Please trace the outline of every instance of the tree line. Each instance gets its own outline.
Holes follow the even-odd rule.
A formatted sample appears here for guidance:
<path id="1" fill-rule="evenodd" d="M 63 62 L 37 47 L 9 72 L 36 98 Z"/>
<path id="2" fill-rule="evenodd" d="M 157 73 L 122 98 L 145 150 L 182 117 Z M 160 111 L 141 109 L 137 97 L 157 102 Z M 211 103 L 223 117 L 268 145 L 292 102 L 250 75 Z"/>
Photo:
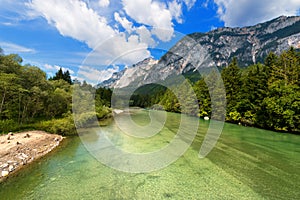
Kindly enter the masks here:
<path id="1" fill-rule="evenodd" d="M 210 92 L 219 88 L 213 86 L 220 83 L 209 84 L 215 82 L 220 71 L 226 93 L 215 91 L 219 95 L 226 95 L 226 121 L 280 131 L 300 132 L 300 53 L 293 48 L 291 48 L 278 56 L 271 52 L 266 58 L 263 64 L 259 63 L 245 68 L 240 68 L 235 58 L 229 65 L 218 71 L 212 70 L 204 75 L 197 81 L 188 79 L 171 90 L 159 85 L 148 85 L 143 88 L 138 89 L 131 99 L 131 105 L 147 108 L 162 109 L 172 112 L 181 112 L 200 117 L 208 116 L 212 118 L 212 102 Z M 69 72 L 59 69 L 56 74 L 48 79 L 46 73 L 37 67 L 29 65 L 22 65 L 22 58 L 16 54 L 4 55 L 1 50 L 0 55 L 0 133 L 30 129 L 38 129 L 60 134 L 75 134 L 76 130 L 72 113 L 75 101 L 79 100 L 80 104 L 76 108 L 76 125 L 80 127 L 89 122 L 95 115 L 99 120 L 112 114 L 110 107 L 112 90 L 104 88 L 96 88 L 85 82 L 72 81 Z M 93 95 L 89 99 L 84 91 L 88 92 Z M 197 98 L 192 98 L 194 93 Z"/>
<path id="2" fill-rule="evenodd" d="M 22 58 L 16 54 L 5 55 L 1 50 L 0 57 L 0 133 L 5 133 L 11 131 L 17 131 L 27 129 L 41 129 L 52 133 L 65 134 L 75 134 L 76 130 L 74 124 L 72 113 L 72 91 L 77 87 L 90 90 L 95 96 L 96 112 L 99 119 L 111 114 L 110 105 L 111 90 L 100 88 L 96 89 L 84 81 L 83 83 L 72 81 L 69 71 L 64 71 L 61 69 L 52 77 L 48 79 L 46 73 L 36 66 L 26 65 L 22 65 Z M 89 118 L 83 117 L 83 122 Z"/>
<path id="3" fill-rule="evenodd" d="M 300 71 L 300 52 L 295 50 L 293 47 L 278 56 L 271 52 L 265 59 L 264 63 L 255 64 L 245 68 L 239 67 L 236 57 L 228 66 L 218 70 L 220 71 L 226 92 L 226 114 L 225 119 L 229 122 L 238 123 L 250 126 L 254 126 L 272 130 L 294 132 L 300 133 L 300 83 L 299 79 Z M 212 115 L 212 106 L 210 94 L 211 85 L 207 83 L 217 80 L 217 71 L 211 69 L 211 72 L 201 76 L 200 80 L 194 82 L 188 81 L 197 97 L 197 103 L 199 108 L 195 113 L 195 101 L 187 94 L 191 92 L 183 83 L 179 86 L 174 87 L 172 91 L 169 89 L 160 90 L 152 94 L 142 94 L 136 93 L 132 98 L 132 105 L 144 107 L 152 107 L 156 109 L 162 109 L 172 112 L 183 112 L 201 117 Z M 180 98 L 184 98 L 185 106 L 179 103 Z"/>

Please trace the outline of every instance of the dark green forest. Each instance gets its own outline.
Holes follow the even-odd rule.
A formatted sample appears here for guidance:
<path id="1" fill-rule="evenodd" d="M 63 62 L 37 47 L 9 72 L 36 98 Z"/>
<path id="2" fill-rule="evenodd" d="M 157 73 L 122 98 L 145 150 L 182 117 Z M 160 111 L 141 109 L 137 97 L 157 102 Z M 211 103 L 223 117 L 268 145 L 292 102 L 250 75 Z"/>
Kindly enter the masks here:
<path id="1" fill-rule="evenodd" d="M 112 90 L 103 88 L 95 88 L 84 81 L 82 82 L 72 80 L 69 71 L 63 72 L 61 68 L 53 77 L 47 78 L 47 74 L 37 67 L 29 65 L 22 65 L 22 58 L 16 54 L 4 55 L 1 50 L 0 59 L 0 133 L 34 129 L 44 130 L 51 133 L 66 135 L 77 134 L 72 113 L 72 102 L 80 99 L 82 105 L 78 106 L 79 110 L 76 114 L 77 127 L 84 126 L 95 114 L 98 119 L 102 119 L 111 115 L 110 107 Z M 269 54 L 263 64 L 257 64 L 244 68 L 239 67 L 237 60 L 233 59 L 229 66 L 219 69 L 226 91 L 226 121 L 251 126 L 280 131 L 285 131 L 299 133 L 300 129 L 300 83 L 299 79 L 300 69 L 300 53 L 292 48 L 278 56 L 273 53 Z M 212 112 L 212 107 L 209 90 L 213 89 L 206 84 L 216 80 L 216 71 L 212 70 L 211 72 L 196 79 L 194 74 L 187 74 L 186 82 L 174 88 L 173 92 L 163 86 L 151 84 L 138 89 L 131 99 L 131 105 L 146 108 L 163 109 L 170 112 L 181 112 L 200 117 L 211 116 Z M 90 99 L 85 99 L 84 91 L 89 91 L 93 96 L 93 107 L 90 111 L 84 110 L 90 103 Z M 197 99 L 192 99 L 187 83 L 191 85 Z M 179 100 L 184 101 L 185 105 L 181 105 Z M 74 95 L 73 90 L 80 91 Z M 200 107 L 195 110 L 195 105 Z M 176 91 L 177 96 L 172 93 Z"/>
<path id="2" fill-rule="evenodd" d="M 96 89 L 85 82 L 81 83 L 77 81 L 72 81 L 69 71 L 63 72 L 61 68 L 54 76 L 47 79 L 46 73 L 37 67 L 29 65 L 22 65 L 22 58 L 16 54 L 4 55 L 1 49 L 0 60 L 0 133 L 6 133 L 12 131 L 16 131 L 36 129 L 58 134 L 67 135 L 76 134 L 76 131 L 72 114 L 72 92 L 78 87 L 84 90 L 89 90 L 95 97 L 95 113 L 90 113 L 90 115 L 96 115 L 98 119 L 104 118 L 111 114 L 110 104 L 111 90 L 100 88 Z M 90 116 L 85 115 L 78 118 L 82 124 L 89 120 Z"/>
<path id="3" fill-rule="evenodd" d="M 267 57 L 263 64 L 257 64 L 244 68 L 239 67 L 235 57 L 230 64 L 226 67 L 219 69 L 226 91 L 226 121 L 245 125 L 252 126 L 279 131 L 285 131 L 299 133 L 300 129 L 300 83 L 299 79 L 300 69 L 300 53 L 293 48 L 291 48 L 278 56 L 271 52 Z M 197 81 L 188 81 L 191 85 L 197 97 L 199 109 L 196 113 L 193 107 L 195 104 L 191 98 L 187 95 L 190 91 L 186 88 L 186 82 L 179 86 L 174 86 L 177 96 L 170 90 L 158 85 L 147 85 L 142 88 L 138 89 L 132 97 L 132 105 L 157 109 L 162 109 L 172 112 L 181 112 L 191 114 L 200 117 L 208 116 L 211 117 L 212 111 L 211 101 L 207 82 L 216 80 L 216 71 L 212 70 L 209 74 L 204 75 Z M 183 109 L 178 100 L 178 98 L 183 98 L 188 108 Z M 181 97 L 180 94 L 185 95 Z"/>

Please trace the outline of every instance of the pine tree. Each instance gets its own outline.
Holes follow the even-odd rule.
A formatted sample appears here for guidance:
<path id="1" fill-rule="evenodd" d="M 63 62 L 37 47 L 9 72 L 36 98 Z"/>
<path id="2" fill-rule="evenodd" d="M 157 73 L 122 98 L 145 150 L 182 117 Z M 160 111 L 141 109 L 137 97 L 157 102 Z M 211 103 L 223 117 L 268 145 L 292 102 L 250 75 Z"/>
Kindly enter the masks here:
<path id="1" fill-rule="evenodd" d="M 63 79 L 63 72 L 61 67 L 55 74 L 56 75 L 49 79 L 54 80 L 58 80 Z"/>
<path id="2" fill-rule="evenodd" d="M 63 73 L 63 80 L 64 80 L 70 84 L 72 84 L 71 76 L 70 75 L 69 70 L 67 70 L 67 71 Z"/>
<path id="3" fill-rule="evenodd" d="M 73 83 L 71 79 L 71 77 L 68 69 L 66 72 L 63 72 L 62 68 L 61 68 L 56 72 L 55 76 L 54 76 L 48 80 L 63 80 L 70 84 L 74 84 Z"/>
<path id="4" fill-rule="evenodd" d="M 232 62 L 225 68 L 223 69 L 221 73 L 225 88 L 226 92 L 227 108 L 227 116 L 230 121 L 230 112 L 234 112 L 236 111 L 236 107 L 240 97 L 239 96 L 241 85 L 241 75 L 240 70 L 237 63 L 237 59 L 235 57 Z"/>

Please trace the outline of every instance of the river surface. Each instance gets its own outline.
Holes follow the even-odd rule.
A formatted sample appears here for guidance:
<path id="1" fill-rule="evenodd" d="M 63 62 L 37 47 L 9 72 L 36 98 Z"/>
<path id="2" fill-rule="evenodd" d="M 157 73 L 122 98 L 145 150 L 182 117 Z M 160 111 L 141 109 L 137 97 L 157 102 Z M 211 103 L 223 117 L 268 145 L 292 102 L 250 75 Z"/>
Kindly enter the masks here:
<path id="1" fill-rule="evenodd" d="M 82 139 L 96 145 L 102 139 L 94 133 L 88 133 L 81 137 L 71 137 L 66 139 L 58 149 L 41 159 L 24 168 L 6 181 L 0 184 L 0 199 L 81 199 L 205 199 L 300 199 L 300 137 L 296 135 L 277 133 L 260 129 L 240 126 L 226 123 L 216 146 L 203 160 L 198 156 L 209 122 L 200 120 L 198 132 L 192 144 L 184 154 L 176 161 L 167 167 L 160 170 L 148 173 L 131 173 L 121 172 L 102 164 L 90 154 L 82 143 Z M 161 148 L 166 144 L 165 140 L 171 140 L 177 132 L 180 119 L 180 114 L 169 113 L 167 122 L 161 132 L 151 138 L 137 140 L 121 134 L 114 121 L 110 122 L 107 126 L 102 127 L 114 141 L 128 150 L 137 151 L 151 151 Z M 135 122 L 142 125 L 150 122 L 147 111 L 137 110 L 132 117 Z"/>

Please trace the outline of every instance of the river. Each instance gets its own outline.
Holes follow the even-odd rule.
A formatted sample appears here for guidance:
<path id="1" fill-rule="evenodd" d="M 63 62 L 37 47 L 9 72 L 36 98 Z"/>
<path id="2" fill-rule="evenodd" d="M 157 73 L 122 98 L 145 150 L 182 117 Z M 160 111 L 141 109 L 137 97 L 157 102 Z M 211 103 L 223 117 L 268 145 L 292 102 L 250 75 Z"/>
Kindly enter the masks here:
<path id="1" fill-rule="evenodd" d="M 71 137 L 66 139 L 58 149 L 41 159 L 26 167 L 0 185 L 0 199 L 111 199 L 239 199 L 300 199 L 300 137 L 296 135 L 277 133 L 265 130 L 226 123 L 216 146 L 203 160 L 198 157 L 199 151 L 210 121 L 200 120 L 198 132 L 193 142 L 186 152 L 176 161 L 163 169 L 147 173 L 126 173 L 111 168 L 101 163 L 88 152 L 82 140 L 97 144 L 101 139 L 96 133 L 86 134 L 81 137 Z M 165 140 L 171 139 L 176 133 L 180 118 L 180 114 L 168 113 L 168 119 L 162 131 L 167 134 L 161 133 L 147 139 L 132 139 L 128 136 L 122 136 L 114 121 L 103 127 L 110 137 L 122 142 L 118 144 L 133 151 L 145 150 L 152 151 L 165 145 Z M 132 118 L 139 124 L 145 124 L 149 123 L 148 111 L 138 110 Z"/>

